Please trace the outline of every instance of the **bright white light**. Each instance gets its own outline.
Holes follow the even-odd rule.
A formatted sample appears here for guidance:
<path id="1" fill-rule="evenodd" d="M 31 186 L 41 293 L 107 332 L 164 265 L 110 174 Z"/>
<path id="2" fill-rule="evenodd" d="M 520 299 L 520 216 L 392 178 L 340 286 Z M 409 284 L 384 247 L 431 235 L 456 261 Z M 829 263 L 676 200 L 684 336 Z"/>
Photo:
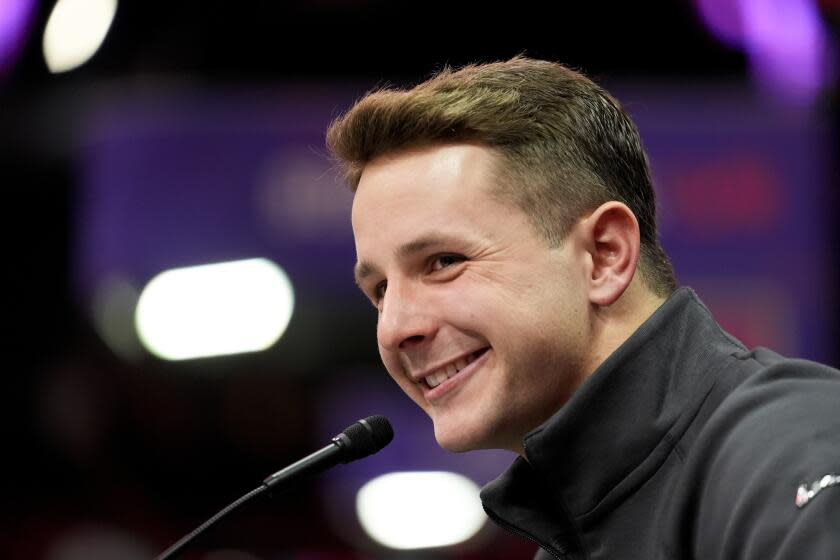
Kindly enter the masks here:
<path id="1" fill-rule="evenodd" d="M 102 44 L 114 18 L 117 6 L 117 0 L 59 0 L 54 7 L 47 22 L 43 38 L 43 52 L 49 70 L 54 73 L 64 72 L 75 68 L 83 64 L 93 56 Z"/>
<path id="2" fill-rule="evenodd" d="M 415 549 L 447 546 L 465 541 L 477 533 L 486 521 L 486 516 L 481 505 L 478 486 L 468 478 L 452 472 L 398 472 L 384 475 L 371 480 L 359 490 L 356 500 L 357 513 L 362 526 L 369 536 L 381 544 L 394 549 Z"/>
<path id="3" fill-rule="evenodd" d="M 272 345 L 284 332 L 292 315 L 294 300 L 293 288 L 286 274 L 276 264 L 264 259 L 247 260 L 175 269 L 163 272 L 151 280 L 143 291 L 137 305 L 135 321 L 140 339 L 148 350 L 164 359 L 178 360 L 264 350 Z"/>

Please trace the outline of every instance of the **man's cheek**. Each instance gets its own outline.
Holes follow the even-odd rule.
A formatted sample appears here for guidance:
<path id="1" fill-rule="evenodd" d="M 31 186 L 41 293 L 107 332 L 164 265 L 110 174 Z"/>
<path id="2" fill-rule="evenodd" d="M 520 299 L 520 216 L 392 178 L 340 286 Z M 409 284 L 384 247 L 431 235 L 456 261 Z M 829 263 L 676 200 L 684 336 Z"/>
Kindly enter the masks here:
<path id="1" fill-rule="evenodd" d="M 407 377 L 402 366 L 397 359 L 392 358 L 386 352 L 380 352 L 381 360 L 390 377 L 398 384 L 403 391 L 408 392 L 408 387 L 406 382 L 410 381 Z"/>
<path id="2" fill-rule="evenodd" d="M 381 360 L 384 366 L 393 379 L 398 380 L 398 376 L 402 374 L 403 369 L 398 359 L 380 346 L 379 351 Z"/>

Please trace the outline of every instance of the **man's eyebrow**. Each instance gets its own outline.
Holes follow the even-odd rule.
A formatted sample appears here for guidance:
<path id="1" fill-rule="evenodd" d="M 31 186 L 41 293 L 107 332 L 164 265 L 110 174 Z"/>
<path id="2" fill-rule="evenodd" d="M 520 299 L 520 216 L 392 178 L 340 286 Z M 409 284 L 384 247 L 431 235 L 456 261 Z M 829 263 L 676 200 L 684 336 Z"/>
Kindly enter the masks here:
<path id="1" fill-rule="evenodd" d="M 355 281 L 357 285 L 361 288 L 362 281 L 369 276 L 374 273 L 377 269 L 373 265 L 366 261 L 360 261 L 355 265 L 354 270 Z"/>
<path id="2" fill-rule="evenodd" d="M 404 259 L 432 247 L 453 242 L 454 238 L 436 233 L 432 233 L 418 238 L 408 242 L 398 247 L 395 252 L 398 259 Z M 364 279 L 378 271 L 378 268 L 370 262 L 362 260 L 357 263 L 355 267 L 354 273 L 357 285 L 360 285 Z"/>

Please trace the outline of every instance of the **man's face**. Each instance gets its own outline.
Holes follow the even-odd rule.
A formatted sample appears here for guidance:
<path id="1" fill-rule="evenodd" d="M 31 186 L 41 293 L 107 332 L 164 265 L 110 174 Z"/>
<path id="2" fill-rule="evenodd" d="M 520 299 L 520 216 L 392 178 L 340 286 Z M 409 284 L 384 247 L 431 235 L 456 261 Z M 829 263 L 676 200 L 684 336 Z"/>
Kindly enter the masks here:
<path id="1" fill-rule="evenodd" d="M 379 310 L 377 337 L 383 363 L 396 382 L 432 419 L 439 445 L 454 452 L 482 448 L 500 448 L 521 451 L 521 438 L 558 410 L 585 377 L 584 360 L 590 326 L 586 282 L 585 252 L 570 239 L 559 248 L 550 248 L 520 209 L 491 195 L 496 182 L 492 167 L 497 156 L 490 148 L 459 144 L 423 148 L 377 159 L 365 168 L 353 203 L 352 218 L 358 261 L 356 273 L 359 285 Z"/>

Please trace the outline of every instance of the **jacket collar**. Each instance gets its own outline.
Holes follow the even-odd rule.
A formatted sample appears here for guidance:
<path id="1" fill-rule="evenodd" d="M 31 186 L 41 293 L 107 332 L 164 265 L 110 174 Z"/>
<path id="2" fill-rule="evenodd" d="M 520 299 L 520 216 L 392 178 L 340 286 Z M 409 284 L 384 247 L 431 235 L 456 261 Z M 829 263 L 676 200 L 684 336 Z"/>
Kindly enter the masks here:
<path id="1" fill-rule="evenodd" d="M 482 499 L 491 517 L 507 519 L 513 525 L 528 511 L 550 506 L 579 525 L 593 521 L 641 485 L 664 461 L 696 413 L 714 383 L 714 372 L 729 355 L 745 348 L 717 325 L 708 310 L 690 288 L 680 288 L 629 338 L 601 364 L 565 405 L 546 422 L 525 437 L 524 446 L 528 461 L 518 458 L 509 470 L 482 490 Z M 542 495 L 525 495 L 529 489 Z"/>

